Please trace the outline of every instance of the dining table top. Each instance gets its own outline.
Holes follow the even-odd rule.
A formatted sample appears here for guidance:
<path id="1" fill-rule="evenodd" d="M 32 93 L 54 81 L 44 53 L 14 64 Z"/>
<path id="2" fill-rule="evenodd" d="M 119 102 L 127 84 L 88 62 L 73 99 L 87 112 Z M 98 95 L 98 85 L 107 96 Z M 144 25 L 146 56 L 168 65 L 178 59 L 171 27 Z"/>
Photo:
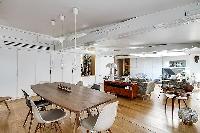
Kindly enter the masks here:
<path id="1" fill-rule="evenodd" d="M 41 84 L 31 85 L 31 89 L 37 94 L 47 100 L 55 104 L 71 111 L 79 113 L 83 111 L 111 101 L 116 99 L 117 97 L 113 95 L 102 92 L 85 87 L 83 87 L 75 85 L 71 85 L 71 92 L 63 91 L 65 90 L 58 89 L 58 84 L 61 84 L 59 83 L 43 83 L 45 84 Z M 62 83 L 63 86 L 68 86 L 71 84 L 66 83 Z"/>

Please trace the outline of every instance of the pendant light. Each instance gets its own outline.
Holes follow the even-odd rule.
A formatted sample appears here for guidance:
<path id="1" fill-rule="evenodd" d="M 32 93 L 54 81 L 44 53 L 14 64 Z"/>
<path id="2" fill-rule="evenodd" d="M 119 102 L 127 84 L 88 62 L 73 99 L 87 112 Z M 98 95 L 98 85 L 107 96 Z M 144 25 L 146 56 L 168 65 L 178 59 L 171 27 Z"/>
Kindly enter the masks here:
<path id="1" fill-rule="evenodd" d="M 74 71 L 76 71 L 77 67 L 76 60 L 76 56 L 77 42 L 77 16 L 79 12 L 78 8 L 74 7 L 73 9 L 74 19 L 74 52 L 75 50 L 74 54 L 75 52 L 73 61 L 72 66 L 72 83 L 74 82 L 74 78 L 73 80 L 74 76 Z"/>
<path id="2" fill-rule="evenodd" d="M 63 79 L 64 75 L 63 76 L 64 68 L 64 64 L 63 57 L 64 59 L 63 55 L 64 57 L 63 53 L 64 55 L 63 51 L 64 53 L 63 42 L 62 40 L 61 47 L 61 67 L 62 73 L 61 71 L 62 77 L 61 75 L 61 80 L 63 83 Z M 65 17 L 62 13 L 60 16 L 60 19 L 62 23 L 61 31 L 62 29 L 62 35 L 60 36 L 64 37 L 64 25 Z"/>
<path id="3" fill-rule="evenodd" d="M 52 73 L 54 64 L 52 55 L 52 51 L 50 51 L 50 84 L 52 81 Z M 55 20 L 51 20 L 51 24 L 53 28 L 52 29 L 52 37 L 54 33 L 54 29 L 56 22 Z M 53 42 L 54 44 L 54 41 Z M 55 52 L 55 49 L 54 50 Z"/>

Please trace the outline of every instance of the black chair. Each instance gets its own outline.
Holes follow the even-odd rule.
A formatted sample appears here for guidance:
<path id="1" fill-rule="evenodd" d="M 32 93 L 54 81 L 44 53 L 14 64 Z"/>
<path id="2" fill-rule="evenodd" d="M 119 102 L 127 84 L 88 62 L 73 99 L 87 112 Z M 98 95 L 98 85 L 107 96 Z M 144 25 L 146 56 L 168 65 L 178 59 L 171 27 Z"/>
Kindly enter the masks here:
<path id="1" fill-rule="evenodd" d="M 29 127 L 29 133 L 32 125 L 33 116 L 31 104 L 29 98 L 28 100 L 29 95 L 23 90 L 22 91 L 25 97 L 26 103 L 27 107 L 28 105 L 29 111 L 24 122 L 23 126 L 25 126 L 28 118 L 30 114 L 31 118 L 31 119 Z M 50 105 L 50 103 L 48 101 L 44 100 L 42 100 L 42 99 L 38 101 L 34 101 L 34 103 L 37 107 L 39 109 L 42 111 L 42 110 L 46 110 L 46 106 Z"/>
<path id="2" fill-rule="evenodd" d="M 101 91 L 100 90 L 100 85 L 96 84 L 92 84 L 94 85 L 90 88 L 93 89 Z"/>

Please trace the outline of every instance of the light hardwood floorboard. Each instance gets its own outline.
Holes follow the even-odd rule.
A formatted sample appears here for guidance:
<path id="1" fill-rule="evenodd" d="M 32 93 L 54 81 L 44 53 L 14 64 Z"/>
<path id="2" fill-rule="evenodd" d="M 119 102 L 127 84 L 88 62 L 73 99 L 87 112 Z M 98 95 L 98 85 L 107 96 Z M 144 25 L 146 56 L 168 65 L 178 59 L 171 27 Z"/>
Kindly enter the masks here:
<path id="1" fill-rule="evenodd" d="M 120 97 L 118 98 L 119 102 L 119 106 L 116 120 L 112 127 L 112 132 L 115 133 L 200 133 L 200 120 L 196 123 L 191 126 L 185 125 L 179 120 L 178 115 L 178 104 L 175 100 L 175 107 L 173 120 L 171 113 L 171 102 L 172 101 L 168 100 L 167 109 L 165 113 L 164 105 L 165 101 L 165 96 L 161 93 L 160 95 L 160 88 L 156 87 L 155 91 L 154 91 L 150 100 L 142 100 L 141 98 L 137 98 L 132 100 L 126 98 Z M 3 104 L 0 105 L 0 133 L 28 133 L 28 124 L 27 124 L 25 128 L 22 126 L 25 118 L 28 112 L 28 108 L 26 106 L 24 98 L 19 100 L 9 101 L 8 103 L 12 113 L 8 113 L 5 105 Z M 187 102 L 188 106 L 196 110 L 200 116 L 200 89 L 195 89 L 191 97 Z M 67 111 L 68 116 L 65 120 L 61 122 L 63 133 L 72 133 L 74 118 L 74 114 L 72 114 L 72 119 L 69 118 L 69 112 Z M 57 131 L 51 130 L 47 128 L 42 132 L 47 133 L 54 133 Z M 34 131 L 36 127 L 36 123 L 35 120 L 34 120 L 31 132 L 35 132 Z M 78 129 L 79 133 L 84 133 L 87 131 L 81 127 Z M 182 108 L 184 105 L 182 102 Z M 29 118 L 28 122 L 29 123 L 30 119 Z"/>

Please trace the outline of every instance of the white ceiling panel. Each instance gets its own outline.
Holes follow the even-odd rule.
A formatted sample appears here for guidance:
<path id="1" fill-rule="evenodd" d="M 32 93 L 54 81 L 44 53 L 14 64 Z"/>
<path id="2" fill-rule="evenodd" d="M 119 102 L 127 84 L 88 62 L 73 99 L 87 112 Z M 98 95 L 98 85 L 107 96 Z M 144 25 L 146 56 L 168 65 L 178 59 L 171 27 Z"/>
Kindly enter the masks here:
<path id="1" fill-rule="evenodd" d="M 61 23 L 59 20 L 59 14 L 63 14 L 66 16 L 66 20 L 64 24 L 64 32 L 69 33 L 74 31 L 73 26 L 74 28 L 74 20 L 72 10 L 73 6 L 79 8 L 80 12 L 78 16 L 78 30 L 109 24 L 120 21 L 124 19 L 130 18 L 143 15 L 157 12 L 163 10 L 169 9 L 188 4 L 192 2 L 196 2 L 198 0 L 138 0 L 140 1 L 132 0 L 3 0 L 0 4 L 0 24 L 34 32 L 51 35 L 57 36 L 61 35 Z M 53 29 L 50 22 L 51 18 L 56 20 L 56 25 Z"/>

